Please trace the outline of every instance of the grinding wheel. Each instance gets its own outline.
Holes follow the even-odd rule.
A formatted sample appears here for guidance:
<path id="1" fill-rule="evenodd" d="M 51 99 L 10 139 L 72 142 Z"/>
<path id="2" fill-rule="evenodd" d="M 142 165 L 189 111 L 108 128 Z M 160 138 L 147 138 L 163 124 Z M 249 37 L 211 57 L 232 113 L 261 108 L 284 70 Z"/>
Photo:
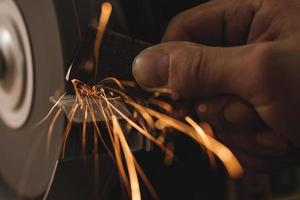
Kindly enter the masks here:
<path id="1" fill-rule="evenodd" d="M 35 198 L 43 194 L 46 189 L 59 154 L 59 148 L 61 141 L 61 137 L 63 126 L 63 119 L 59 119 L 56 124 L 52 140 L 50 153 L 46 156 L 46 141 L 48 122 L 34 129 L 34 125 L 49 111 L 49 97 L 64 86 L 64 70 L 62 52 L 58 26 L 56 19 L 53 2 L 49 0 L 38 1 L 34 0 L 19 0 L 15 2 L 11 0 L 0 0 L 0 51 L 2 55 L 2 63 L 1 68 L 5 69 L 0 79 L 0 172 L 2 181 L 14 192 L 18 193 L 22 197 Z"/>

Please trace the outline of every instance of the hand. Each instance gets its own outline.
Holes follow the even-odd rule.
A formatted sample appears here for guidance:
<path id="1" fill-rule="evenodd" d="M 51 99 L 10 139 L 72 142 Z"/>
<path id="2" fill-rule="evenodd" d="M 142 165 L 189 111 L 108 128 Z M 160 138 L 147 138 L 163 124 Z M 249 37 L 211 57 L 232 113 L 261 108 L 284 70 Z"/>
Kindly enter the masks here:
<path id="1" fill-rule="evenodd" d="M 234 151 L 245 168 L 263 171 L 283 166 L 294 161 L 297 156 L 295 152 L 300 146 L 300 2 L 296 0 L 214 0 L 181 13 L 171 21 L 160 44 L 150 47 L 137 56 L 133 64 L 133 73 L 138 83 L 146 90 L 162 87 L 167 87 L 177 92 L 182 99 L 193 101 L 197 100 L 201 104 L 206 104 L 207 109 L 200 113 L 202 118 L 212 124 L 218 137 Z"/>

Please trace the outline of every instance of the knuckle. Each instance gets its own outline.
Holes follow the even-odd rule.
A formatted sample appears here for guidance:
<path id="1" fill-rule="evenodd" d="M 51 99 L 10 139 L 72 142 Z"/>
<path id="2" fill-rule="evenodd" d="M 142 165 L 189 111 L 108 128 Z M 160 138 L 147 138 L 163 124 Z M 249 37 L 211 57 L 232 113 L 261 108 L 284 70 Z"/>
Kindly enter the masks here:
<path id="1" fill-rule="evenodd" d="M 207 66 L 207 59 L 203 48 L 199 47 L 195 47 L 190 50 L 190 52 L 187 52 L 187 56 L 188 60 L 187 63 L 186 75 L 185 79 L 191 90 L 196 92 L 197 91 L 201 88 L 202 88 L 202 92 L 205 93 L 204 89 L 206 88 L 204 84 L 208 82 L 207 79 L 209 76 L 209 69 Z"/>
<path id="2" fill-rule="evenodd" d="M 203 48 L 197 48 L 197 49 L 194 53 L 193 59 L 190 65 L 191 70 L 190 71 L 190 76 L 194 78 L 192 79 L 195 80 L 199 83 L 200 81 L 204 82 L 207 72 L 207 68 L 205 62 L 205 56 Z"/>
<path id="3" fill-rule="evenodd" d="M 182 30 L 185 25 L 184 26 L 185 22 L 184 17 L 184 13 L 181 13 L 177 15 L 169 22 L 168 29 L 171 29 L 172 31 L 177 30 Z"/>
<path id="4" fill-rule="evenodd" d="M 257 66 L 260 68 L 265 68 L 275 64 L 274 61 L 277 54 L 278 56 L 278 50 L 272 43 L 268 42 L 264 43 L 262 43 L 257 46 L 254 52 L 254 56 L 253 60 L 257 62 Z"/>
<path id="5" fill-rule="evenodd" d="M 256 49 L 253 58 L 254 62 L 254 73 L 257 81 L 255 89 L 257 93 L 261 94 L 260 104 L 265 104 L 274 100 L 279 97 L 278 94 L 284 94 L 283 85 L 284 78 L 283 74 L 286 69 L 285 57 L 286 57 L 284 50 L 281 45 L 277 45 L 272 42 L 261 43 Z"/>
<path id="6" fill-rule="evenodd" d="M 187 19 L 189 15 L 188 11 L 185 11 L 175 16 L 169 23 L 165 32 L 163 39 L 163 41 L 182 40 L 186 40 L 188 37 L 188 21 Z"/>
<path id="7" fill-rule="evenodd" d="M 179 95 L 187 97 L 187 96 L 191 95 L 192 92 L 196 91 L 199 84 L 199 72 L 202 60 L 202 54 L 200 48 L 195 47 L 190 43 L 181 43 L 182 47 L 174 50 L 171 56 L 170 67 L 170 73 L 169 82 L 172 88 L 175 88 L 179 94 Z"/>

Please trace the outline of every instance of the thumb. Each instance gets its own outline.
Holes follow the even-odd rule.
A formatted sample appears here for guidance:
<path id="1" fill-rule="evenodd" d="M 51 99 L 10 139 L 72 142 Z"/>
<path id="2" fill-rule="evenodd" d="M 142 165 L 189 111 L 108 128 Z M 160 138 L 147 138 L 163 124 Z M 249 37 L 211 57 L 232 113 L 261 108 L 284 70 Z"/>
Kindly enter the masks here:
<path id="1" fill-rule="evenodd" d="M 225 48 L 217 47 L 210 47 L 198 44 L 187 42 L 169 42 L 156 45 L 145 50 L 136 57 L 133 63 L 133 74 L 140 86 L 147 90 L 164 87 L 171 89 L 176 92 L 183 98 L 197 98 L 202 96 L 206 96 L 224 94 L 234 94 L 244 98 L 249 95 L 249 88 L 255 84 L 256 72 L 255 62 L 252 55 L 256 47 L 255 45 L 249 45 L 237 47 L 229 47 Z"/>

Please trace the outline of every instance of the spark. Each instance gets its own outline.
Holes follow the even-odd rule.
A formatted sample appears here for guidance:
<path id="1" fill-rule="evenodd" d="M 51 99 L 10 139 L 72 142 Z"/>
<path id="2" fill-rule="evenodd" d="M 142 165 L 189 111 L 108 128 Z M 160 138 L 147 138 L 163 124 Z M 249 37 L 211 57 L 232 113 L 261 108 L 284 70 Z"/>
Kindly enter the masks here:
<path id="1" fill-rule="evenodd" d="M 213 159 L 212 154 L 216 155 L 223 163 L 230 176 L 234 178 L 241 176 L 243 170 L 238 161 L 231 151 L 224 145 L 215 139 L 211 130 L 207 124 L 198 124 L 189 117 L 185 118 L 187 123 L 178 120 L 168 115 L 155 110 L 136 101 L 126 93 L 126 89 L 121 82 L 113 78 L 108 78 L 95 86 L 90 86 L 78 80 L 72 80 L 75 92 L 74 101 L 64 101 L 64 98 L 70 99 L 72 97 L 66 96 L 58 101 L 61 108 L 66 107 L 71 107 L 71 110 L 63 109 L 69 117 L 69 122 L 66 127 L 64 141 L 62 151 L 64 156 L 65 146 L 73 121 L 81 122 L 83 127 L 83 139 L 87 133 L 86 130 L 87 123 L 92 124 L 98 140 L 103 143 L 110 156 L 115 160 L 120 173 L 120 177 L 127 191 L 129 192 L 132 199 L 140 199 L 140 193 L 138 175 L 151 191 L 152 196 L 156 197 L 153 188 L 135 159 L 127 140 L 126 135 L 121 126 L 119 120 L 123 120 L 140 134 L 151 141 L 163 150 L 166 154 L 166 159 L 169 163 L 173 158 L 172 145 L 166 144 L 164 138 L 168 133 L 166 128 L 173 128 L 190 137 L 207 149 L 209 157 Z M 112 146 L 112 150 L 107 146 L 102 136 L 102 133 L 98 125 L 99 120 L 105 122 Z M 160 100 L 153 100 L 153 96 L 151 102 L 169 112 L 173 109 L 169 104 Z M 150 132 L 160 132 L 162 133 L 155 137 Z M 77 113 L 82 111 L 82 115 Z M 85 144 L 81 146 L 85 149 Z M 64 105 L 69 103 L 73 105 Z M 114 82 L 114 86 L 110 85 Z M 109 88 L 106 84 L 110 84 Z M 149 101 L 145 100 L 145 103 Z"/>
<path id="2" fill-rule="evenodd" d="M 224 145 L 215 139 L 207 135 L 206 137 L 209 141 L 210 145 L 206 146 L 205 146 L 205 142 L 201 139 L 195 136 L 196 135 L 198 134 L 194 128 L 186 124 L 171 117 L 158 112 L 154 110 L 149 108 L 145 108 L 150 115 L 157 117 L 157 118 L 162 120 L 171 127 L 172 127 L 192 138 L 200 144 L 204 145 L 208 150 L 212 151 L 222 162 L 226 168 L 230 176 L 234 178 L 237 178 L 241 176 L 243 172 L 243 170 L 239 162 L 232 152 Z"/>
<path id="3" fill-rule="evenodd" d="M 112 120 L 114 131 L 115 137 L 118 137 L 123 150 L 128 170 L 130 183 L 131 191 L 131 196 L 132 200 L 140 200 L 141 198 L 139 183 L 136 169 L 135 167 L 133 155 L 127 142 L 123 132 L 117 119 L 115 115 L 112 115 Z"/>
<path id="4" fill-rule="evenodd" d="M 172 149 L 175 148 L 171 142 L 166 144 L 165 138 L 172 129 L 191 138 L 206 149 L 211 163 L 214 164 L 214 154 L 221 160 L 231 177 L 236 178 L 242 175 L 243 170 L 240 164 L 232 152 L 224 145 L 215 139 L 213 132 L 209 125 L 204 123 L 198 124 L 188 116 L 185 117 L 186 122 L 180 121 L 170 116 L 174 109 L 170 104 L 159 99 L 160 96 L 168 96 L 175 100 L 179 97 L 175 92 L 167 88 L 152 89 L 153 95 L 150 99 L 138 99 L 129 95 L 128 88 L 133 89 L 137 86 L 135 82 L 119 80 L 113 77 L 108 77 L 94 85 L 88 85 L 77 79 L 72 79 L 71 82 L 75 93 L 71 96 L 64 93 L 60 98 L 52 98 L 54 105 L 49 112 L 37 125 L 40 125 L 48 119 L 56 108 L 60 109 L 56 113 L 50 124 L 48 131 L 47 144 L 47 152 L 49 152 L 52 132 L 56 121 L 63 112 L 68 116 L 68 122 L 65 129 L 61 150 L 64 158 L 66 144 L 74 122 L 82 124 L 82 140 L 81 147 L 84 155 L 86 152 L 86 135 L 90 134 L 87 130 L 88 124 L 93 127 L 94 144 L 95 170 L 97 170 L 100 161 L 98 154 L 100 141 L 109 155 L 115 160 L 118 169 L 121 182 L 125 188 L 132 200 L 141 200 L 141 195 L 139 179 L 143 182 L 148 189 L 153 199 L 158 199 L 158 195 L 134 156 L 127 135 L 126 127 L 134 131 L 137 136 L 142 136 L 158 146 L 166 155 L 165 159 L 166 163 L 172 163 L 174 156 Z M 95 60 L 93 65 L 96 69 L 95 74 L 97 73 L 97 69 L 100 45 L 109 19 L 112 11 L 112 7 L 110 3 L 106 2 L 101 5 L 101 13 L 97 30 L 93 55 Z M 103 122 L 106 127 L 105 131 L 100 130 L 99 122 Z M 103 134 L 109 134 L 109 141 L 104 141 Z M 160 111 L 155 110 L 151 105 L 159 108 Z M 67 71 L 67 80 L 71 72 Z M 111 147 L 105 143 L 111 143 Z M 96 181 L 96 187 L 98 187 L 97 180 Z"/>
<path id="5" fill-rule="evenodd" d="M 108 2 L 104 2 L 101 6 L 101 12 L 99 20 L 97 33 L 95 42 L 94 51 L 95 67 L 96 65 L 95 75 L 95 77 L 98 71 L 98 65 L 99 51 L 100 47 L 103 37 L 105 31 L 112 11 L 112 5 Z"/>
<path id="6" fill-rule="evenodd" d="M 47 114 L 44 118 L 34 125 L 34 129 L 35 128 L 39 126 L 47 120 L 55 109 L 59 104 L 60 102 L 64 97 L 67 93 L 65 92 L 58 100 L 51 108 Z"/>
<path id="7" fill-rule="evenodd" d="M 87 107 L 85 107 L 84 114 L 83 128 L 82 133 L 82 147 L 83 155 L 87 154 L 86 153 L 85 151 L 86 147 L 86 135 L 87 123 L 88 111 Z"/>
<path id="8" fill-rule="evenodd" d="M 53 119 L 49 126 L 47 138 L 47 147 L 46 154 L 49 155 L 51 142 L 51 138 L 54 126 L 55 126 L 55 123 L 58 118 L 60 115 L 62 111 L 62 109 L 59 109 L 53 118 Z"/>
<path id="9" fill-rule="evenodd" d="M 203 127 L 210 126 L 205 123 L 202 123 L 201 126 L 199 125 L 192 119 L 188 116 L 184 118 L 186 119 L 185 120 L 195 129 L 198 134 L 196 134 L 196 137 L 199 137 L 199 140 L 202 140 L 204 145 L 203 144 L 204 148 L 208 148 L 206 147 L 211 146 L 211 144 L 209 139 L 208 136 L 212 136 L 214 135 L 210 132 L 212 131 L 204 131 Z M 212 152 L 208 150 L 207 149 L 207 153 L 211 164 L 211 166 L 215 167 L 215 161 L 214 157 L 213 152 Z M 209 147 L 211 148 L 213 147 Z"/>
<path id="10" fill-rule="evenodd" d="M 78 104 L 74 104 L 72 108 L 69 123 L 67 125 L 63 135 L 64 135 L 63 143 L 62 148 L 62 158 L 64 158 L 64 154 L 67 141 L 68 137 L 70 133 L 70 131 L 72 127 L 72 122 L 75 114 L 78 108 Z"/>
<path id="11" fill-rule="evenodd" d="M 203 130 L 205 133 L 211 137 L 214 137 L 214 134 L 212 128 L 209 124 L 205 122 L 201 122 L 199 125 Z M 207 149 L 207 154 L 209 159 L 210 165 L 213 169 L 216 169 L 216 160 L 214 155 L 213 152 L 212 152 L 208 150 Z"/>
<path id="12" fill-rule="evenodd" d="M 164 110 L 166 113 L 172 113 L 173 109 L 173 108 L 170 104 L 160 100 L 153 98 L 151 99 L 149 99 L 148 103 L 149 101 L 149 103 L 157 106 Z"/>

